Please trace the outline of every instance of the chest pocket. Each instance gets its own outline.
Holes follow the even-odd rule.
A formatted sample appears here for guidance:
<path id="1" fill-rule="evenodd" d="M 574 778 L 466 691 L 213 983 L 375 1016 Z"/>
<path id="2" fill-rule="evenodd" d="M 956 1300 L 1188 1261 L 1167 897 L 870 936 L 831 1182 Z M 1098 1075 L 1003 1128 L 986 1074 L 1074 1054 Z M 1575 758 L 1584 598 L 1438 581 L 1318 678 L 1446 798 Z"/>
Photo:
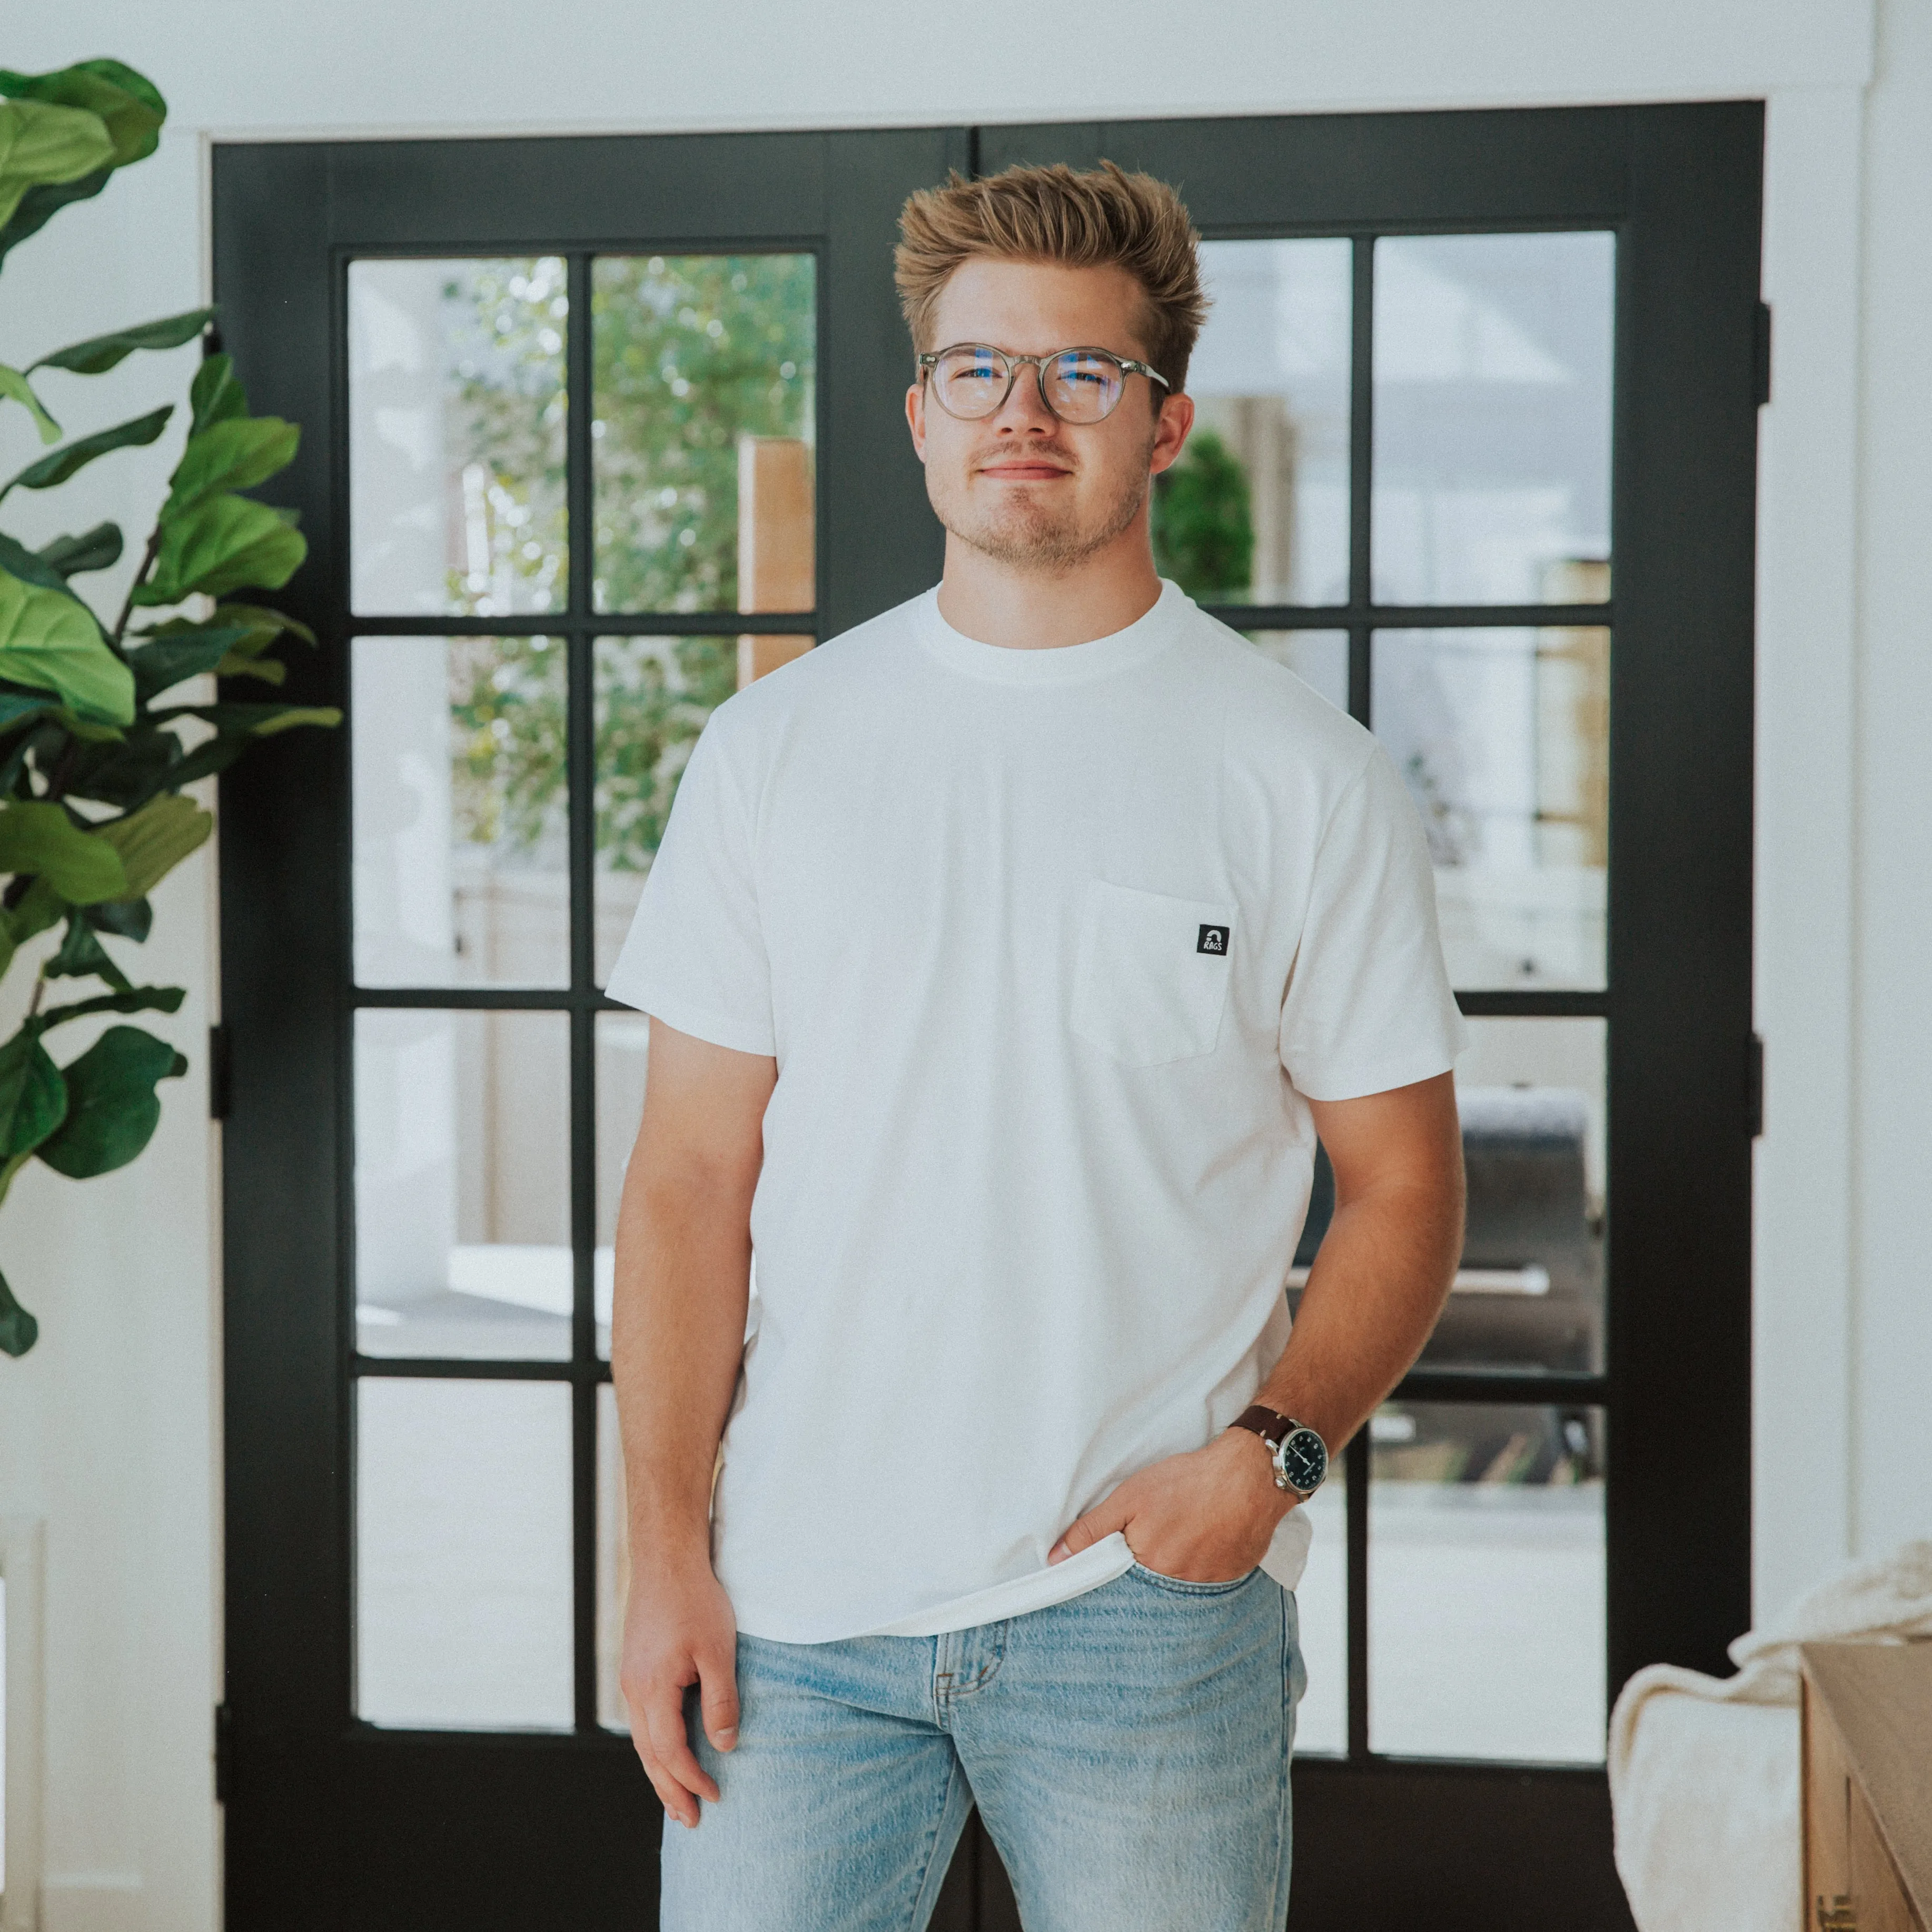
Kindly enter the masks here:
<path id="1" fill-rule="evenodd" d="M 1095 880 L 1088 886 L 1076 962 L 1070 1023 L 1076 1034 L 1127 1066 L 1148 1066 L 1207 1054 L 1215 1048 L 1227 1000 L 1234 908 L 1232 904 L 1181 898 Z"/>

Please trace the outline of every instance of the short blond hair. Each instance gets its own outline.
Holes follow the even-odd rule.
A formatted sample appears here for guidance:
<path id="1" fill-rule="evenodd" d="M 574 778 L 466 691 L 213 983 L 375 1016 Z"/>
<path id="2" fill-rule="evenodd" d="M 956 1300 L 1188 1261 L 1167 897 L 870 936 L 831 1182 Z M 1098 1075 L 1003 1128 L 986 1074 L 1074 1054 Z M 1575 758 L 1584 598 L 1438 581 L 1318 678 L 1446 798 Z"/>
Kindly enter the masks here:
<path id="1" fill-rule="evenodd" d="M 1016 166 L 988 178 L 970 181 L 954 171 L 945 185 L 914 193 L 902 208 L 895 262 L 896 284 L 916 350 L 930 350 L 934 310 L 949 278 L 964 262 L 976 258 L 1044 262 L 1071 267 L 1118 266 L 1136 278 L 1144 296 L 1138 330 L 1147 360 L 1180 394 L 1184 388 L 1190 358 L 1209 307 L 1200 279 L 1198 234 L 1179 196 L 1170 185 L 1104 160 L 1095 172 L 1078 172 L 1064 165 Z"/>

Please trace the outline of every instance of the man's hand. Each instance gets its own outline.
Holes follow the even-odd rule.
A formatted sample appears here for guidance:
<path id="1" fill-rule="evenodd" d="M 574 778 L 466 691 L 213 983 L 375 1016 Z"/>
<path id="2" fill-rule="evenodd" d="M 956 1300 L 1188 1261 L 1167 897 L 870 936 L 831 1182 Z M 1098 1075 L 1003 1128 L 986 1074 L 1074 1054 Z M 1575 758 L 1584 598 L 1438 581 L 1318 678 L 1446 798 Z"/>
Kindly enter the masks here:
<path id="1" fill-rule="evenodd" d="M 1137 1562 L 1161 1574 L 1195 1582 L 1221 1582 L 1244 1577 L 1259 1563 L 1277 1526 L 1299 1498 L 1275 1486 L 1267 1445 L 1250 1430 L 1228 1429 L 1199 1450 L 1166 1458 L 1129 1477 L 1067 1529 L 1048 1556 L 1050 1565 L 1082 1551 L 1116 1531 L 1123 1532 Z"/>
<path id="2" fill-rule="evenodd" d="M 684 1710 L 685 1692 L 694 1683 L 700 1687 L 701 1718 L 706 1737 L 718 1750 L 728 1753 L 736 1744 L 739 1708 L 735 1674 L 736 1624 L 730 1600 L 704 1556 L 670 1568 L 634 1573 L 627 1606 L 620 1676 L 634 1744 L 667 1814 L 688 1827 L 697 1825 L 700 1798 L 716 1802 L 718 1787 L 703 1771 L 691 1748 Z"/>

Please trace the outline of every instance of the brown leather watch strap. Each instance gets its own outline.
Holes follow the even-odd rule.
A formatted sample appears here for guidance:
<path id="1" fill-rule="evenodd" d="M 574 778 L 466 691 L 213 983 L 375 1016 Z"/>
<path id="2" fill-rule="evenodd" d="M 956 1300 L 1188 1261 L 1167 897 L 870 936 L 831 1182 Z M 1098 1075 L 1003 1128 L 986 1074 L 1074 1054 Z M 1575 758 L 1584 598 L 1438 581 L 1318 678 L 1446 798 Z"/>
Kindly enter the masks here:
<path id="1" fill-rule="evenodd" d="M 1298 1426 L 1292 1419 L 1264 1405 L 1255 1404 L 1246 1409 L 1229 1426 L 1248 1430 L 1260 1436 L 1271 1450 L 1277 1448 L 1282 1440 Z"/>

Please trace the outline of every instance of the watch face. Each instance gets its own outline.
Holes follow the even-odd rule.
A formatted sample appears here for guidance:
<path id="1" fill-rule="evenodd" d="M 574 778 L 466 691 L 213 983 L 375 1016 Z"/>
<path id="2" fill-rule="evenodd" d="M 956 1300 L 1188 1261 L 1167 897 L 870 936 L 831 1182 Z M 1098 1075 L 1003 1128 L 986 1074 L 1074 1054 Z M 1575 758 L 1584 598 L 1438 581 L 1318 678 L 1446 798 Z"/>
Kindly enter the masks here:
<path id="1" fill-rule="evenodd" d="M 1317 1489 L 1326 1477 L 1328 1459 L 1325 1446 L 1318 1432 L 1304 1426 L 1290 1432 L 1282 1442 L 1276 1454 L 1277 1467 L 1293 1488 L 1306 1493 Z"/>

